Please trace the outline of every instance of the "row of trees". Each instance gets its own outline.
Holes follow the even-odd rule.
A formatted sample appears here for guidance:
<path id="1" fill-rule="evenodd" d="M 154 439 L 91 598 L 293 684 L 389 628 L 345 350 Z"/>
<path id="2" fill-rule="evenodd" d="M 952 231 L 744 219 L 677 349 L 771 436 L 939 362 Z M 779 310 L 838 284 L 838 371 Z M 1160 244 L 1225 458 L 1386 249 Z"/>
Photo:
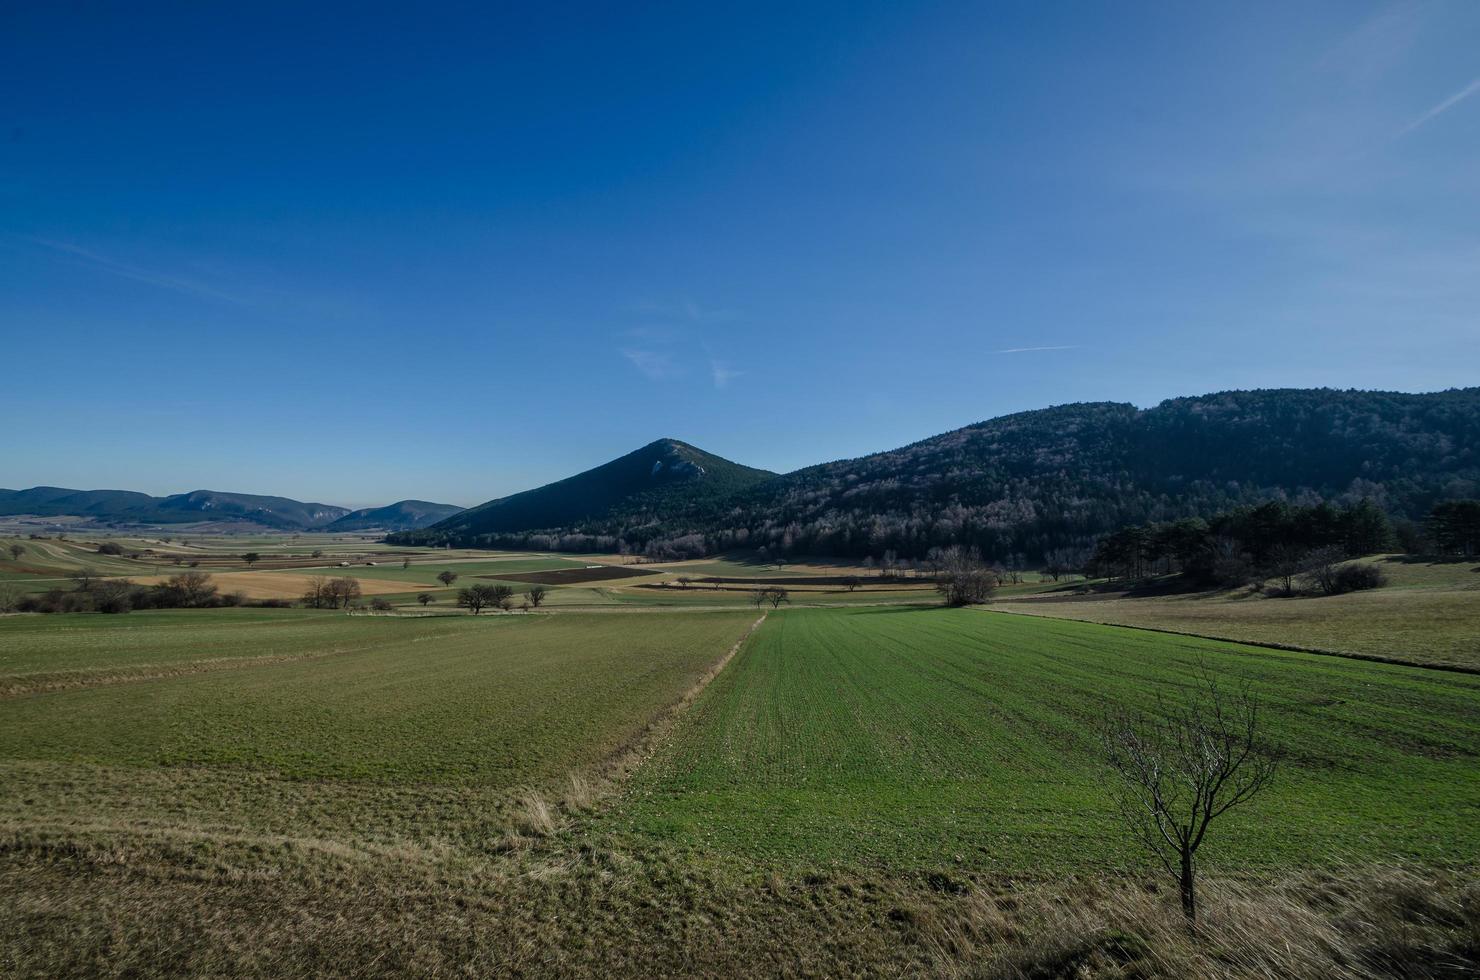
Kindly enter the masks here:
<path id="1" fill-rule="evenodd" d="M 1297 579 L 1304 579 L 1316 591 L 1328 593 L 1380 585 L 1380 572 L 1342 570 L 1343 561 L 1392 549 L 1407 538 L 1408 549 L 1431 553 L 1473 555 L 1480 547 L 1480 500 L 1441 501 L 1419 528 L 1396 526 L 1373 502 L 1363 500 L 1344 508 L 1322 503 L 1304 507 L 1276 501 L 1217 514 L 1210 519 L 1188 518 L 1171 522 L 1131 525 L 1101 537 L 1084 567 L 1090 575 L 1133 580 L 1178 572 L 1196 584 L 1232 586 L 1273 579 L 1286 594 L 1295 590 Z"/>
<path id="2" fill-rule="evenodd" d="M 207 572 L 188 571 L 172 576 L 164 582 L 152 585 L 140 585 L 127 578 L 99 578 L 92 570 L 81 569 L 70 574 L 75 584 L 73 591 L 54 589 L 39 595 L 24 595 L 8 601 L 17 611 L 46 613 L 75 612 L 126 613 L 136 609 L 201 608 L 244 605 L 248 601 L 242 592 L 222 592 Z"/>
<path id="3" fill-rule="evenodd" d="M 1113 578 L 1139 579 L 1178 572 L 1199 585 L 1237 586 L 1262 578 L 1277 578 L 1290 590 L 1294 578 L 1307 572 L 1314 558 L 1328 565 L 1346 558 L 1388 550 L 1395 538 L 1387 515 L 1367 500 L 1342 508 L 1323 503 L 1301 508 L 1277 501 L 1218 514 L 1208 520 L 1188 518 L 1168 523 L 1129 525 L 1099 539 L 1086 568 L 1092 575 Z"/>
<path id="4" fill-rule="evenodd" d="M 1442 554 L 1457 554 L 1468 558 L 1480 553 L 1480 499 L 1464 499 L 1442 502 L 1433 508 L 1426 523 L 1426 528 L 1436 551 Z"/>
<path id="5" fill-rule="evenodd" d="M 343 577 L 331 578 L 324 576 L 315 576 L 310 579 L 307 587 L 300 601 L 304 605 L 311 608 L 326 608 L 330 609 L 349 608 L 362 597 L 363 593 L 360 583 L 352 577 Z"/>
<path id="6" fill-rule="evenodd" d="M 513 608 L 515 593 L 512 587 L 505 585 L 493 585 L 477 584 L 458 591 L 457 604 L 476 615 L 481 613 L 486 608 L 496 607 L 507 612 Z M 544 586 L 534 585 L 526 593 L 525 608 L 537 608 L 542 604 L 548 593 Z"/>

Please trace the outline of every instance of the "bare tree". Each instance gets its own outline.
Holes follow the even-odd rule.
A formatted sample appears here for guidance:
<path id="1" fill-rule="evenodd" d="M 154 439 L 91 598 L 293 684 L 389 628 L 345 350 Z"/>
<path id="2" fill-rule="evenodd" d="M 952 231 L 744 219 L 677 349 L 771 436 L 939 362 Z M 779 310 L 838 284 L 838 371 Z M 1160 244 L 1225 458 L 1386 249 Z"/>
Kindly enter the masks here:
<path id="1" fill-rule="evenodd" d="M 789 604 L 789 593 L 787 589 L 777 586 L 773 586 L 762 590 L 761 594 L 764 601 L 770 602 L 774 610 L 784 602 Z"/>
<path id="2" fill-rule="evenodd" d="M 251 566 L 261 559 L 261 554 L 254 552 L 248 552 L 241 556 L 242 560 L 250 567 Z"/>
<path id="3" fill-rule="evenodd" d="M 676 580 L 681 588 L 686 590 L 692 582 L 694 580 L 689 576 L 685 575 L 681 575 L 676 578 Z"/>
<path id="4" fill-rule="evenodd" d="M 759 607 L 768 601 L 767 590 L 758 588 L 751 591 L 748 597 L 750 603 L 755 606 Z"/>
<path id="5" fill-rule="evenodd" d="M 958 607 L 986 601 L 998 585 L 998 577 L 982 561 L 974 549 L 969 550 L 960 546 L 953 546 L 942 551 L 937 558 L 936 587 L 948 606 Z"/>
<path id="6" fill-rule="evenodd" d="M 362 588 L 358 580 L 351 577 L 341 577 L 330 580 L 327 585 L 327 592 L 330 608 L 349 607 L 363 596 Z"/>
<path id="7" fill-rule="evenodd" d="M 856 576 L 849 576 L 844 578 L 843 584 L 850 593 L 856 590 L 862 583 L 860 577 Z"/>
<path id="8" fill-rule="evenodd" d="M 1286 595 L 1293 595 L 1295 591 L 1294 584 L 1296 578 L 1306 570 L 1307 556 L 1303 549 L 1292 545 L 1280 545 L 1271 550 L 1267 571 L 1271 576 L 1281 582 L 1281 592 Z"/>
<path id="9" fill-rule="evenodd" d="M 68 577 L 76 582 L 78 591 L 86 591 L 90 589 L 93 582 L 97 575 L 97 571 L 84 567 L 72 571 L 68 573 Z"/>
<path id="10" fill-rule="evenodd" d="M 313 576 L 309 580 L 301 600 L 303 604 L 312 608 L 323 608 L 329 601 L 328 579 L 324 576 Z"/>
<path id="11" fill-rule="evenodd" d="M 99 613 L 116 614 L 127 613 L 132 609 L 135 586 L 133 582 L 127 579 L 104 579 L 98 581 L 92 588 L 94 607 Z"/>
<path id="12" fill-rule="evenodd" d="M 404 569 L 409 569 L 411 562 L 410 557 L 403 558 L 402 567 Z"/>
<path id="13" fill-rule="evenodd" d="M 445 570 L 437 575 L 437 579 L 444 584 L 444 586 L 450 587 L 458 578 L 458 574 L 449 570 Z"/>
<path id="14" fill-rule="evenodd" d="M 0 582 L 0 613 L 9 613 L 17 611 L 20 605 L 23 594 L 18 586 Z"/>
<path id="15" fill-rule="evenodd" d="M 1277 758 L 1262 739 L 1260 706 L 1245 682 L 1232 694 L 1223 688 L 1206 668 L 1201 673 L 1199 689 L 1181 704 L 1159 698 L 1156 713 L 1147 716 L 1126 711 L 1111 715 L 1104 724 L 1102 735 L 1106 759 L 1115 778 L 1109 784 L 1124 821 L 1178 883 L 1182 909 L 1190 924 L 1196 922 L 1195 857 L 1213 821 L 1263 790 L 1275 775 Z"/>
<path id="16" fill-rule="evenodd" d="M 530 604 L 537 609 L 546 598 L 548 590 L 543 585 L 533 585 L 527 593 Z"/>
<path id="17" fill-rule="evenodd" d="M 492 586 L 490 593 L 493 603 L 497 605 L 505 611 L 509 610 L 512 604 L 512 599 L 515 591 L 509 586 L 505 585 Z"/>
<path id="18" fill-rule="evenodd" d="M 25 548 L 22 544 L 14 543 L 9 546 L 8 550 L 13 560 L 18 560 L 25 551 Z"/>
<path id="19" fill-rule="evenodd" d="M 1314 550 L 1307 557 L 1303 571 L 1310 584 L 1317 590 L 1326 595 L 1332 595 L 1340 592 L 1339 571 L 1346 557 L 1343 549 L 1337 546 L 1329 546 Z"/>
<path id="20" fill-rule="evenodd" d="M 457 597 L 457 605 L 468 609 L 475 615 L 480 614 L 482 609 L 494 602 L 495 598 L 493 587 L 481 584 L 476 584 L 470 587 L 460 590 Z"/>
<path id="21" fill-rule="evenodd" d="M 417 595 L 417 601 L 424 607 L 434 602 L 435 598 L 429 593 L 424 592 Z"/>
<path id="22" fill-rule="evenodd" d="M 207 572 L 188 571 L 170 577 L 165 584 L 164 588 L 176 606 L 190 608 L 201 607 L 211 604 L 215 601 L 218 589 Z"/>

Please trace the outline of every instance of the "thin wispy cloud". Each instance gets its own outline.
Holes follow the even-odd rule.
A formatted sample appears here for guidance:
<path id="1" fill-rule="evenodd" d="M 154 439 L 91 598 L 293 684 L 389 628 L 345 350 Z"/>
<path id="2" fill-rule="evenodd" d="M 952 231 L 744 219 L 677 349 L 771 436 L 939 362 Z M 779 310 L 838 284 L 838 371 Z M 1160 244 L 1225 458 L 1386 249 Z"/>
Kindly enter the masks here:
<path id="1" fill-rule="evenodd" d="M 712 377 L 715 388 L 720 389 L 726 388 L 732 380 L 741 376 L 744 372 L 731 368 L 726 362 L 710 359 Z"/>
<path id="2" fill-rule="evenodd" d="M 734 321 L 740 317 L 739 311 L 726 308 L 707 308 L 688 299 L 678 303 L 646 302 L 638 305 L 637 310 L 645 315 L 687 322 L 696 324 Z"/>
<path id="3" fill-rule="evenodd" d="M 628 348 L 621 351 L 622 355 L 641 373 L 650 380 L 657 381 L 673 377 L 680 373 L 680 369 L 668 352 Z"/>
<path id="4" fill-rule="evenodd" d="M 40 238 L 27 237 L 30 242 L 93 269 L 167 290 L 239 304 L 244 304 L 246 300 L 196 280 L 131 264 L 71 243 Z"/>
<path id="5" fill-rule="evenodd" d="M 1078 349 L 1081 345 L 1049 345 L 1045 346 L 1024 347 L 1000 349 L 992 352 L 996 354 L 1012 354 L 1032 352 L 1055 351 Z"/>
<path id="6" fill-rule="evenodd" d="M 1400 137 L 1408 134 L 1424 125 L 1480 91 L 1480 78 L 1476 78 L 1466 86 L 1453 94 L 1417 117 L 1399 131 L 1396 136 Z"/>

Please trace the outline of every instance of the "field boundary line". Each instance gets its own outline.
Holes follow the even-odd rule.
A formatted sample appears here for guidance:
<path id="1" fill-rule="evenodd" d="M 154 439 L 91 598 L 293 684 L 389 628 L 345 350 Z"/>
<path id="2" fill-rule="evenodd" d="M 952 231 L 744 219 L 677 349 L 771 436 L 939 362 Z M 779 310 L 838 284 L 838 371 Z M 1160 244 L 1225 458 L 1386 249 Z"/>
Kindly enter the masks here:
<path id="1" fill-rule="evenodd" d="M 687 710 L 738 654 L 746 642 L 766 620 L 768 614 L 763 612 L 724 653 L 706 669 L 686 690 L 660 710 L 639 730 L 590 766 L 569 772 L 570 790 L 561 801 L 558 796 L 555 809 L 562 813 L 549 827 L 551 807 L 545 802 L 545 794 L 538 791 L 527 793 L 523 799 L 526 810 L 537 811 L 546 828 L 539 836 L 553 833 L 563 836 L 589 816 L 602 810 L 618 797 L 626 780 L 661 748 Z"/>
<path id="2" fill-rule="evenodd" d="M 1096 620 L 1040 614 L 1001 608 L 977 607 L 977 611 L 1065 622 L 1076 622 L 1216 641 L 1289 652 L 1296 652 L 1425 670 L 1480 676 L 1480 668 L 1457 664 L 1425 663 L 1351 651 L 1342 651 L 1272 642 L 1241 639 L 1160 627 L 1103 622 Z"/>
<path id="3" fill-rule="evenodd" d="M 607 755 L 597 768 L 598 777 L 614 785 L 632 773 L 654 754 L 662 741 L 672 730 L 681 716 L 732 661 L 746 642 L 766 621 L 768 613 L 763 612 L 728 649 L 725 653 L 706 670 L 688 689 L 661 711 L 639 732 Z"/>
<path id="4" fill-rule="evenodd" d="M 78 669 L 77 674 L 52 672 L 34 674 L 36 681 L 27 681 L 25 674 L 0 680 L 0 700 L 31 695 L 166 679 L 175 677 L 283 664 L 360 652 L 346 648 L 291 655 L 271 655 L 251 657 L 227 657 L 185 662 L 178 665 L 139 664 L 136 668 L 100 673 L 88 673 L 85 668 Z"/>

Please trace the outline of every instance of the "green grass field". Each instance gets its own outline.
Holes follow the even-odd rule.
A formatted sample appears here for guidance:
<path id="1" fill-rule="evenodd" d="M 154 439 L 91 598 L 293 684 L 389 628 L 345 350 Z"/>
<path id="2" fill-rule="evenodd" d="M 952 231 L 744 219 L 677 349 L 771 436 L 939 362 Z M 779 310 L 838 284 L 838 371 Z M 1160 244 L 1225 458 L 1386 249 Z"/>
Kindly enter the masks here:
<path id="1" fill-rule="evenodd" d="M 199 625 L 188 620 L 199 613 L 180 611 L 147 616 L 121 654 L 117 630 L 107 643 L 85 627 L 68 629 L 67 615 L 21 620 L 66 633 L 53 643 L 71 652 L 49 656 L 33 634 L 20 675 L 62 659 L 75 671 L 105 674 L 144 655 L 179 664 L 191 646 L 199 657 L 282 654 L 297 658 L 269 665 L 89 686 L 0 700 L 0 759 L 143 767 L 224 766 L 248 768 L 291 778 L 511 786 L 556 779 L 595 761 L 628 739 L 653 713 L 689 687 L 740 635 L 753 616 L 726 613 L 665 616 L 661 630 L 635 617 L 558 617 L 361 618 L 338 616 L 233 617 L 212 610 Z M 159 652 L 150 637 L 174 625 L 194 634 Z"/>
<path id="2" fill-rule="evenodd" d="M 787 610 L 774 615 L 694 707 L 669 750 L 642 771 L 613 824 L 635 837 L 753 861 L 905 868 L 943 866 L 1026 874 L 1140 866 L 1145 857 L 1121 830 L 1101 788 L 1097 726 L 1109 704 L 1151 705 L 1157 691 L 1174 693 L 1195 678 L 1199 663 L 1228 678 L 1247 678 L 1268 704 L 1272 738 L 1289 757 L 1275 790 L 1229 819 L 1208 855 L 1244 867 L 1397 857 L 1442 861 L 1480 854 L 1480 678 L 1091 625 L 958 610 Z"/>

